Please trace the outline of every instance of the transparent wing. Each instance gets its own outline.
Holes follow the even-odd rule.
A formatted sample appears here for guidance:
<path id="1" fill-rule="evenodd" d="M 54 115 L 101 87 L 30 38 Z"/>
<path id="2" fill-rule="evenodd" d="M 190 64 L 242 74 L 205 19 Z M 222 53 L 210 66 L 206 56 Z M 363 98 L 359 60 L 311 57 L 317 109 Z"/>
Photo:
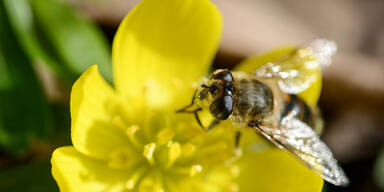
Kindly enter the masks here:
<path id="1" fill-rule="evenodd" d="M 308 167 L 321 176 L 327 181 L 336 185 L 347 185 L 349 181 L 342 169 L 338 166 L 337 162 L 332 153 L 325 143 L 321 141 L 318 135 L 306 124 L 290 115 L 288 115 L 281 120 L 281 129 L 273 129 L 263 126 L 257 128 L 265 137 L 280 148 L 290 151 L 294 156 Z"/>
<path id="2" fill-rule="evenodd" d="M 331 62 L 331 57 L 337 52 L 337 47 L 335 42 L 324 39 L 316 39 L 307 47 L 297 49 L 291 53 L 282 58 L 278 61 L 268 63 L 263 66 L 254 72 L 254 76 L 255 75 L 260 78 L 270 78 L 277 79 L 280 87 L 284 92 L 294 94 L 300 93 L 308 88 L 316 78 L 316 76 L 320 67 L 328 66 Z"/>

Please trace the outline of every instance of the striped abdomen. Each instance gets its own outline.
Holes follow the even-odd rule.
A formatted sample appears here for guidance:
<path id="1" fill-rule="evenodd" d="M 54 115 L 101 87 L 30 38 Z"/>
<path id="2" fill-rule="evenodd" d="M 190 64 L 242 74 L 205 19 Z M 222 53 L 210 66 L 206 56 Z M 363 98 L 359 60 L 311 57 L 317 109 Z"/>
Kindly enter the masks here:
<path id="1" fill-rule="evenodd" d="M 308 125 L 313 128 L 315 127 L 315 122 L 313 114 L 309 106 L 301 99 L 296 95 L 290 94 L 285 94 L 284 97 L 284 106 L 280 117 L 284 117 L 291 113 L 295 113 L 295 117 Z"/>

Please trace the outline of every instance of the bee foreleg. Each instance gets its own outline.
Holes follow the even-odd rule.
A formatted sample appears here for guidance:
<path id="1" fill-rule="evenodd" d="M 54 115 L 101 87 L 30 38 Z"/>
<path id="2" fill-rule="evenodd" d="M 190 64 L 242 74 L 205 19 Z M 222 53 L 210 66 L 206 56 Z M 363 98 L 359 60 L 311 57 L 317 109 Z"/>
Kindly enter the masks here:
<path id="1" fill-rule="evenodd" d="M 240 141 L 241 137 L 241 132 L 237 130 L 235 133 L 235 149 L 239 148 Z"/>
<path id="2" fill-rule="evenodd" d="M 195 97 L 192 97 L 191 103 L 188 105 L 178 110 L 176 110 L 176 113 L 191 113 L 196 112 L 196 110 L 190 111 L 187 110 L 195 105 L 194 100 L 195 102 Z M 196 95 L 197 91 L 198 90 L 195 90 L 194 95 Z M 198 108 L 197 110 L 199 110 Z"/>
<path id="3" fill-rule="evenodd" d="M 196 120 L 199 125 L 205 132 L 209 132 L 211 130 L 217 125 L 218 125 L 220 121 L 216 120 L 214 120 L 206 129 L 203 125 L 200 119 L 199 120 L 198 112 L 202 110 L 200 107 L 199 109 L 198 109 L 194 111 L 193 112 Z"/>
<path id="4" fill-rule="evenodd" d="M 215 120 L 205 129 L 206 131 L 207 132 L 208 132 L 214 128 L 214 127 L 220 123 L 220 121 L 216 120 Z"/>
<path id="5" fill-rule="evenodd" d="M 248 122 L 248 126 L 252 128 L 258 128 L 260 126 L 260 122 L 255 120 L 252 120 Z"/>
<path id="6" fill-rule="evenodd" d="M 198 113 L 198 112 L 202 110 L 200 107 L 199 109 L 198 109 L 194 111 L 193 112 L 196 120 L 199 125 L 202 129 L 206 131 L 206 129 L 202 124 L 202 123 L 199 118 Z"/>
<path id="7" fill-rule="evenodd" d="M 234 151 L 236 156 L 239 157 L 242 155 L 242 151 L 240 147 L 239 148 L 241 136 L 241 132 L 237 130 L 235 133 L 235 151 Z"/>

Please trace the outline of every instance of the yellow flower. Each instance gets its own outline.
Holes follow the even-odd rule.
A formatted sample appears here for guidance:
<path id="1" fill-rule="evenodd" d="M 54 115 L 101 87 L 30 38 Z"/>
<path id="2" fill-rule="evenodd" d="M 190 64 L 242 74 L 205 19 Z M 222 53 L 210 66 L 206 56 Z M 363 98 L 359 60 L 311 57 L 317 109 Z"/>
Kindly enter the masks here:
<path id="1" fill-rule="evenodd" d="M 113 43 L 113 57 L 114 87 L 110 86 L 100 75 L 96 66 L 92 66 L 77 80 L 72 89 L 71 97 L 72 139 L 73 145 L 56 149 L 52 156 L 52 173 L 61 191 L 181 191 L 185 192 L 208 191 L 320 191 L 323 183 L 322 179 L 284 152 L 267 144 L 252 132 L 246 134 L 245 143 L 249 143 L 244 150 L 244 156 L 238 162 L 234 162 L 233 137 L 232 127 L 225 124 L 206 134 L 198 125 L 193 117 L 187 114 L 175 114 L 174 111 L 189 102 L 194 90 L 194 85 L 202 76 L 206 75 L 218 46 L 222 26 L 221 17 L 215 6 L 207 0 L 143 0 L 124 20 L 119 28 Z M 248 61 L 252 65 L 260 59 Z M 317 93 L 306 98 L 318 97 Z M 272 61 L 273 57 L 267 56 L 267 60 Z M 321 83 L 318 82 L 314 85 L 320 87 Z"/>

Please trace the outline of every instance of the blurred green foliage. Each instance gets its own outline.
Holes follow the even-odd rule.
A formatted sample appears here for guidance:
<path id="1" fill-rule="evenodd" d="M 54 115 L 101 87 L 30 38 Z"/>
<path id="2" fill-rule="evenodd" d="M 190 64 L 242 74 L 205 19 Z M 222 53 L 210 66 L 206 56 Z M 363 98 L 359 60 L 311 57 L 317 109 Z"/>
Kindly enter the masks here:
<path id="1" fill-rule="evenodd" d="M 2 80 L 0 90 L 0 144 L 7 150 L 19 154 L 25 152 L 28 146 L 28 142 L 35 137 L 46 138 L 49 134 L 52 123 L 52 116 L 50 112 L 50 108 L 42 92 L 30 61 L 17 41 L 16 37 L 10 28 L 7 15 L 5 15 L 4 7 L 0 4 L 0 23 L 1 27 L 0 34 L 0 64 Z"/>
<path id="2" fill-rule="evenodd" d="M 57 0 L 0 0 L 0 107 L 0 145 L 6 151 L 15 154 L 23 154 L 27 151 L 29 143 L 34 139 L 49 139 L 56 125 L 53 121 L 51 106 L 46 99 L 35 72 L 42 66 L 48 69 L 65 82 L 68 89 L 82 72 L 91 65 L 98 64 L 101 72 L 106 79 L 112 82 L 110 46 L 100 29 L 88 19 L 71 7 Z"/>
<path id="3" fill-rule="evenodd" d="M 26 51 L 34 62 L 41 62 L 66 80 L 72 84 L 82 72 L 92 64 L 98 64 L 101 72 L 108 81 L 112 81 L 110 46 L 100 30 L 88 19 L 67 5 L 57 0 L 3 0 L 8 15 L 12 26 L 19 38 Z"/>
<path id="4" fill-rule="evenodd" d="M 384 146 L 383 146 L 381 151 L 376 161 L 375 170 L 374 174 L 377 185 L 383 190 L 384 190 Z"/>
<path id="5" fill-rule="evenodd" d="M 108 81 L 112 83 L 111 50 L 109 43 L 99 28 L 86 17 L 73 8 L 59 0 L 0 0 L 0 191 L 58 191 L 56 184 L 51 176 L 49 158 L 50 150 L 55 147 L 63 145 L 70 144 L 70 120 L 68 103 L 50 103 L 45 94 L 39 77 L 44 71 L 48 71 L 59 79 L 68 90 L 83 71 L 91 65 L 98 64 L 102 74 Z M 38 162 L 34 159 L 47 159 Z M 12 167 L 4 167 L 4 165 L 12 165 Z"/>
<path id="6" fill-rule="evenodd" d="M 40 161 L 29 164 L 17 167 L 5 168 L 0 169 L 0 191 L 13 192 L 41 192 L 48 191 L 50 192 L 59 191 L 57 186 L 50 172 L 51 167 L 49 161 Z"/>

